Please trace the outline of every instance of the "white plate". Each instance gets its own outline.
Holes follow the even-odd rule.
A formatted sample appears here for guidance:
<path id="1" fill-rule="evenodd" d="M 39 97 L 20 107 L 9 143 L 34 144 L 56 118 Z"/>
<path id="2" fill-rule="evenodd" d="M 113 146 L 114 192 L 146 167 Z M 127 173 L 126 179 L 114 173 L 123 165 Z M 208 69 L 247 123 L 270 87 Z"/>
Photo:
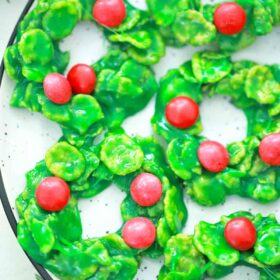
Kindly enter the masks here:
<path id="1" fill-rule="evenodd" d="M 25 184 L 25 173 L 34 167 L 36 162 L 43 158 L 47 149 L 57 141 L 61 134 L 58 125 L 48 120 L 39 114 L 30 113 L 25 110 L 9 108 L 9 100 L 15 83 L 4 74 L 0 95 L 0 165 L 7 194 L 15 216 L 19 217 L 15 210 L 15 199 L 23 189 Z M 227 99 L 218 96 L 213 98 L 204 100 L 201 106 L 202 121 L 205 128 L 203 134 L 213 140 L 218 140 L 224 143 L 241 140 L 246 136 L 246 119 L 243 112 L 233 107 Z M 120 204 L 125 195 L 114 186 L 112 186 L 95 198 L 86 200 L 80 200 L 79 204 L 84 230 L 84 238 L 102 236 L 109 232 L 114 232 L 121 226 L 122 222 L 119 209 Z M 280 219 L 279 207 L 280 201 L 267 205 L 262 205 L 248 199 L 230 196 L 224 205 L 211 208 L 206 208 L 199 206 L 186 197 L 186 202 L 189 212 L 188 222 L 184 232 L 193 233 L 194 227 L 200 220 L 214 222 L 218 221 L 221 215 L 240 210 L 249 210 L 253 213 L 260 213 L 265 214 L 274 213 Z M 64 50 L 71 50 L 71 58 L 70 65 L 80 62 L 93 63 L 105 54 L 107 44 L 101 32 L 91 23 L 84 22 L 79 24 L 74 31 L 61 45 Z M 280 29 L 278 26 L 271 34 L 259 38 L 254 45 L 234 55 L 234 60 L 243 59 L 251 59 L 264 64 L 280 63 Z M 153 67 L 158 79 L 166 73 L 168 69 L 177 67 L 185 61 L 190 59 L 193 53 L 199 50 L 198 48 L 186 47 L 181 49 L 167 48 L 167 53 L 160 63 Z M 145 136 L 152 134 L 150 120 L 154 110 L 154 98 L 145 110 L 125 121 L 124 127 L 129 135 L 139 134 Z M 145 258 L 135 279 L 142 280 L 155 280 L 157 275 L 164 260 L 154 261 Z M 250 268 L 238 267 L 234 273 L 223 279 L 232 280 L 236 279 L 245 280 L 251 280 L 258 279 L 258 273 Z M 145 0 L 135 0 L 130 1 L 141 8 L 145 8 Z"/>

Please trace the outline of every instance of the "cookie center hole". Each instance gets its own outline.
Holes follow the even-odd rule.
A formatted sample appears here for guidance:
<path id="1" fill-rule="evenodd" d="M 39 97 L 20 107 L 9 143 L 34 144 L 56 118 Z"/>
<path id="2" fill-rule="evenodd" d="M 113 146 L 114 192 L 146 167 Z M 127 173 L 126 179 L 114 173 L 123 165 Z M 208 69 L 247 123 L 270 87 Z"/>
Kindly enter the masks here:
<path id="1" fill-rule="evenodd" d="M 113 233 L 120 229 L 123 224 L 120 211 L 120 206 L 126 195 L 125 193 L 120 191 L 113 183 L 112 185 L 98 195 L 92 198 L 79 200 L 79 207 L 83 228 L 83 238 L 86 239 L 86 238 L 101 237 L 110 233 Z"/>
<path id="2" fill-rule="evenodd" d="M 247 128 L 247 120 L 244 112 L 236 107 L 230 103 L 230 98 L 223 96 L 215 96 L 213 97 L 205 97 L 203 101 L 200 106 L 200 112 L 203 126 L 204 130 L 201 134 L 211 140 L 215 140 L 220 142 L 224 144 L 228 144 L 237 141 L 241 141 L 246 138 Z"/>
<path id="3" fill-rule="evenodd" d="M 70 61 L 68 67 L 68 69 L 74 65 L 78 63 L 84 63 L 90 65 L 94 63 L 106 54 L 109 45 L 102 32 L 93 22 L 84 21 L 77 24 L 71 35 L 65 38 L 60 44 L 60 48 L 64 51 L 70 51 Z"/>
<path id="4" fill-rule="evenodd" d="M 147 10 L 147 6 L 146 1 L 136 0 L 128 0 L 129 3 L 133 6 L 141 10 Z"/>

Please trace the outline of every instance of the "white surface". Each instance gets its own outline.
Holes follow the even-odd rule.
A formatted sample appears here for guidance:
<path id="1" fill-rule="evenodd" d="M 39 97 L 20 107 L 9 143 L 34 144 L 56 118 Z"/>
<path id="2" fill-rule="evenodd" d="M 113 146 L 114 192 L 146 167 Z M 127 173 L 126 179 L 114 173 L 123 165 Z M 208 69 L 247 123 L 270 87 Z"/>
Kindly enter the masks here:
<path id="1" fill-rule="evenodd" d="M 1 204 L 0 205 L 0 264 L 1 269 L 0 274 L 0 279 L 7 280 L 30 280 L 35 279 L 35 270 L 21 249 L 16 240 L 8 223 Z M 8 1 L 0 0 L 0 56 L 2 59 L 2 55 L 11 33 L 23 7 L 25 6 L 26 2 L 25 0 L 12 0 Z M 6 140 L 5 134 L 8 130 L 4 123 L 4 129 L 2 122 L 6 123 L 1 113 L 0 112 L 1 131 L 0 140 L 1 144 L 7 143 Z M 1 159 L 0 161 L 1 169 L 3 164 L 2 149 L 3 145 L 1 145 L 0 154 Z M 4 105 L 1 99 L 0 106 L 0 111 Z"/>
<path id="2" fill-rule="evenodd" d="M 24 188 L 24 173 L 35 165 L 35 161 L 43 159 L 46 149 L 58 139 L 60 132 L 57 125 L 47 120 L 38 114 L 31 114 L 24 110 L 11 109 L 8 104 L 13 84 L 5 75 L 0 95 L 0 163 L 11 204 L 14 205 L 14 199 Z M 124 195 L 116 188 L 112 186 L 100 195 L 90 200 L 83 200 L 79 202 L 84 228 L 84 237 L 100 236 L 118 229 L 121 224 L 121 220 L 119 212 L 119 205 Z M 229 105 L 227 101 L 221 97 L 204 101 L 201 107 L 203 123 L 205 127 L 204 135 L 227 143 L 231 140 L 241 140 L 245 134 L 246 122 L 243 113 Z M 34 279 L 34 270 L 16 242 L 1 209 L 0 218 L 0 260 L 1 266 L 0 279 L 8 279 L 27 280 Z M 260 205 L 250 200 L 233 197 L 229 197 L 225 205 L 213 208 L 204 208 L 197 205 L 186 198 L 189 214 L 188 223 L 185 232 L 192 233 L 195 224 L 200 220 L 217 221 L 221 215 L 240 210 L 250 210 L 254 213 L 261 212 L 265 214 L 273 212 L 280 218 L 278 211 L 279 202 L 268 205 Z M 80 62 L 92 63 L 106 52 L 106 43 L 93 25 L 88 23 L 83 23 L 78 26 L 73 35 L 65 40 L 62 45 L 65 50 L 71 48 L 72 58 L 71 63 Z M 233 57 L 237 59 L 242 58 L 253 59 L 259 62 L 268 63 L 280 63 L 280 47 L 279 40 L 280 28 L 264 38 L 259 38 L 256 44 Z M 10 0 L 10 4 L 1 0 L 0 5 L 0 17 L 2 22 L 0 26 L 0 53 L 2 53 L 15 22 L 22 8 L 26 1 Z M 158 78 L 166 73 L 167 69 L 176 67 L 186 60 L 197 50 L 191 47 L 186 47 L 179 50 L 168 48 L 166 57 L 154 68 Z M 135 116 L 127 119 L 124 125 L 129 134 L 139 134 L 146 136 L 151 134 L 150 118 L 153 113 L 154 99 L 144 111 Z M 155 280 L 161 263 L 145 260 L 137 276 L 138 280 Z M 258 274 L 247 268 L 238 268 L 235 273 L 224 279 L 231 280 L 237 279 L 244 280 L 251 280 L 258 279 Z M 133 1 L 141 6 L 143 0 Z"/>

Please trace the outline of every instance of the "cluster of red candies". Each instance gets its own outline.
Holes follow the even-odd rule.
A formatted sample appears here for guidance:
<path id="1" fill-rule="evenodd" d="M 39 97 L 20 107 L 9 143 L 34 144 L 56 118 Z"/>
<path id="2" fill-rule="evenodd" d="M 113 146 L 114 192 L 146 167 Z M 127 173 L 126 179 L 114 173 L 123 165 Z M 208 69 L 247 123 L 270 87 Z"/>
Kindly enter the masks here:
<path id="1" fill-rule="evenodd" d="M 67 78 L 62 75 L 58 73 L 51 73 L 46 76 L 44 80 L 43 85 L 44 91 L 47 97 L 53 102 L 57 104 L 64 104 L 68 103 L 71 99 L 73 94 L 91 94 L 95 88 L 96 80 L 96 75 L 94 70 L 89 65 L 83 64 L 78 64 L 73 66 L 69 72 Z"/>
<path id="2" fill-rule="evenodd" d="M 136 217 L 126 222 L 122 230 L 122 235 L 124 240 L 129 247 L 140 249 L 144 249 L 150 247 L 154 242 L 156 238 L 156 230 L 155 226 L 152 221 L 146 218 L 142 217 Z M 134 179 L 130 186 L 130 193 L 133 200 L 139 205 L 143 207 L 151 206 L 157 203 L 161 199 L 163 190 L 162 188 L 162 184 L 159 178 L 152 174 L 148 173 L 141 173 Z"/>
<path id="3" fill-rule="evenodd" d="M 57 212 L 62 210 L 68 204 L 70 197 L 70 189 L 67 183 L 63 180 L 57 177 L 47 177 L 40 183 L 36 191 L 36 198 L 37 202 L 41 208 L 49 212 Z M 157 203 L 161 199 L 163 190 L 162 189 L 162 185 L 160 179 L 154 175 L 149 173 L 141 173 L 132 181 L 130 188 L 131 197 L 137 204 L 143 207 L 151 206 Z M 124 241 L 131 247 L 141 249 L 149 247 L 153 244 L 156 238 L 156 228 L 152 221 L 143 217 L 137 217 L 127 221 L 123 228 L 122 233 Z"/>
<path id="4" fill-rule="evenodd" d="M 194 125 L 197 120 L 199 116 L 199 107 L 197 103 L 192 99 L 188 97 L 184 96 L 178 96 L 171 100 L 166 107 L 165 111 L 165 115 L 168 122 L 173 126 L 179 129 L 186 129 Z M 214 141 L 206 141 L 201 143 L 198 150 L 198 158 L 202 166 L 207 170 L 211 172 L 220 172 L 224 170 L 228 166 L 230 158 L 227 149 L 221 143 Z M 280 133 L 273 133 L 263 138 L 259 146 L 259 155 L 263 161 L 270 165 L 276 166 L 280 166 Z"/>

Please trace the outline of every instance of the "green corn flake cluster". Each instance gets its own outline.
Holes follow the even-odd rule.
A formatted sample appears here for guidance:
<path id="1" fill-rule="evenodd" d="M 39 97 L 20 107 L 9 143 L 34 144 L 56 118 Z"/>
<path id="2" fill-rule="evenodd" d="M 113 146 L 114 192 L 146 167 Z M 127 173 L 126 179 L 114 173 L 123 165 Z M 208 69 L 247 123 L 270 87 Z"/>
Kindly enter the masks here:
<path id="1" fill-rule="evenodd" d="M 248 212 L 243 212 L 239 211 L 228 216 L 222 216 L 220 222 L 213 224 L 202 221 L 195 227 L 194 235 L 180 234 L 172 237 L 168 242 L 165 248 L 164 253 L 165 262 L 162 268 L 158 279 L 162 280 L 175 279 L 194 280 L 212 278 L 221 278 L 233 272 L 235 267 L 241 265 L 255 268 L 260 271 L 260 279 L 278 279 L 280 268 L 279 250 L 280 244 L 280 225 L 273 214 L 263 218 L 262 214 L 253 215 Z M 238 217 L 244 217 L 252 221 L 257 231 L 257 240 L 252 250 L 244 251 L 239 251 L 234 249 L 229 246 L 224 236 L 224 230 L 227 223 L 232 219 Z"/>
<path id="2" fill-rule="evenodd" d="M 152 21 L 148 12 L 139 10 L 132 6 L 129 2 L 125 0 L 127 14 L 126 18 L 122 24 L 115 28 L 109 29 L 105 28 L 104 31 L 106 38 L 111 42 L 122 47 L 131 57 L 140 63 L 147 65 L 152 65 L 158 63 L 165 54 L 165 44 L 163 39 L 158 29 Z"/>
<path id="3" fill-rule="evenodd" d="M 166 260 L 158 276 L 158 280 L 198 280 L 207 277 L 220 278 L 232 272 L 235 266 L 242 264 L 257 268 L 261 272 L 260 280 L 280 279 L 280 227 L 274 216 L 264 217 L 243 212 L 222 217 L 218 224 L 199 222 L 192 236 L 181 233 L 186 223 L 188 215 L 183 196 L 184 187 L 189 195 L 201 205 L 211 206 L 223 203 L 227 195 L 233 194 L 267 203 L 280 197 L 278 169 L 262 162 L 258 154 L 259 141 L 267 134 L 280 131 L 280 69 L 279 65 L 259 65 L 250 61 L 232 62 L 228 53 L 249 46 L 260 36 L 273 32 L 272 28 L 280 23 L 280 5 L 278 0 L 254 1 L 236 0 L 246 11 L 248 19 L 245 29 L 238 35 L 226 36 L 218 33 L 213 22 L 213 16 L 217 5 L 204 5 L 198 0 L 147 0 L 148 11 L 139 10 L 125 0 L 127 15 L 122 24 L 114 28 L 99 27 L 111 45 L 106 55 L 92 65 L 97 75 L 96 88 L 92 95 L 76 94 L 67 104 L 58 105 L 50 101 L 44 93 L 43 82 L 47 74 L 55 72 L 63 74 L 70 60 L 70 53 L 61 51 L 58 42 L 71 34 L 78 22 L 88 20 L 96 24 L 91 11 L 96 0 L 38 0 L 34 9 L 26 15 L 19 25 L 15 42 L 5 52 L 4 59 L 6 74 L 16 82 L 10 101 L 11 106 L 41 113 L 47 118 L 59 124 L 62 131 L 62 138 L 48 149 L 44 159 L 26 174 L 26 187 L 16 200 L 16 206 L 20 217 L 18 225 L 18 241 L 26 252 L 36 261 L 61 279 L 93 280 L 134 279 L 142 257 L 158 258 L 164 254 Z M 244 111 L 248 120 L 247 138 L 240 142 L 232 143 L 227 146 L 230 157 L 230 163 L 227 169 L 217 174 L 206 172 L 198 161 L 197 152 L 200 143 L 206 139 L 198 136 L 203 129 L 200 118 L 190 129 L 179 130 L 169 124 L 165 117 L 165 107 L 176 96 L 187 96 L 200 103 L 206 93 L 210 96 L 217 94 L 229 96 L 233 104 Z M 92 198 L 108 188 L 114 182 L 126 195 L 119 209 L 124 223 L 134 217 L 146 217 L 154 223 L 157 233 L 155 244 L 144 250 L 132 249 L 127 246 L 121 236 L 121 229 L 101 238 L 82 239 L 82 225 L 78 204 L 79 198 Z M 36 200 L 36 190 L 41 181 L 49 176 L 57 176 L 66 181 L 71 191 L 71 198 L 67 206 L 59 212 L 49 213 L 40 208 Z M 253 251 L 240 252 L 228 246 L 223 234 L 225 225 L 232 217 L 247 216 L 255 225 L 259 235 Z M 158 83 L 150 66 L 158 63 L 164 55 L 167 46 L 181 47 L 189 44 L 195 46 L 214 44 L 220 51 L 199 52 L 178 68 L 170 70 Z M 154 137 L 128 136 L 121 127 L 125 119 L 143 110 L 156 93 L 156 109 L 152 121 L 153 129 L 169 144 L 165 150 Z M 145 171 L 159 177 L 163 187 L 163 196 L 155 205 L 148 207 L 139 206 L 131 197 L 130 186 L 135 177 Z"/>
<path id="4" fill-rule="evenodd" d="M 125 175 L 133 172 L 139 169 L 142 164 L 144 159 L 144 155 L 140 147 L 131 140 L 128 136 L 124 135 L 111 135 L 104 139 L 101 149 L 101 159 L 107 167 L 113 174 L 120 175 Z M 130 160 L 133 158 L 133 161 Z"/>
<path id="5" fill-rule="evenodd" d="M 106 122 L 107 126 L 114 127 L 121 125 L 124 120 L 129 116 L 133 115 L 143 109 L 158 90 L 158 85 L 152 70 L 146 66 L 140 64 L 134 60 L 129 58 L 127 54 L 117 49 L 111 49 L 104 57 L 95 64 L 93 66 L 97 74 L 97 83 L 95 91 L 95 96 L 102 108 L 105 114 Z"/>

